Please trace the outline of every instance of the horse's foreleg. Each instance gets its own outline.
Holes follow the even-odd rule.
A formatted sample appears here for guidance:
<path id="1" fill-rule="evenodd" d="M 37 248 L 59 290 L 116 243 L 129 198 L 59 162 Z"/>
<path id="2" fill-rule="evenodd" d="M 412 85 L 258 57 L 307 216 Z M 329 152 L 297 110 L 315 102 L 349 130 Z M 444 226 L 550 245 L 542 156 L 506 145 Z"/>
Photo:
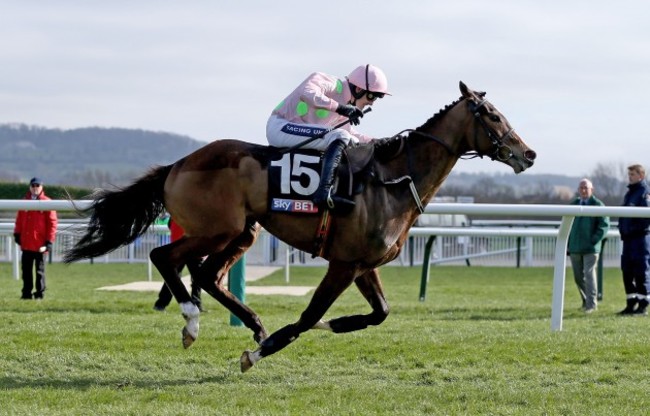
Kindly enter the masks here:
<path id="1" fill-rule="evenodd" d="M 362 294 L 372 308 L 372 313 L 365 315 L 354 315 L 337 318 L 325 322 L 320 321 L 313 327 L 316 329 L 330 330 L 336 333 L 344 333 L 364 329 L 371 325 L 379 325 L 386 319 L 389 313 L 389 307 L 385 298 L 379 274 L 377 269 L 373 269 L 356 278 L 355 283 Z"/>
<path id="2" fill-rule="evenodd" d="M 331 262 L 328 271 L 323 280 L 317 288 L 309 304 L 297 322 L 286 326 L 275 332 L 263 341 L 255 352 L 245 351 L 240 358 L 241 371 L 244 372 L 251 368 L 254 364 L 262 358 L 280 351 L 296 339 L 302 333 L 307 331 L 316 325 L 334 302 L 354 280 L 356 269 L 348 264 L 335 265 Z"/>
<path id="3" fill-rule="evenodd" d="M 238 299 L 229 291 L 219 284 L 215 284 L 204 290 L 205 290 L 234 315 L 241 320 L 244 325 L 252 331 L 254 340 L 259 344 L 268 336 L 266 331 L 258 315 L 253 310 Z"/>

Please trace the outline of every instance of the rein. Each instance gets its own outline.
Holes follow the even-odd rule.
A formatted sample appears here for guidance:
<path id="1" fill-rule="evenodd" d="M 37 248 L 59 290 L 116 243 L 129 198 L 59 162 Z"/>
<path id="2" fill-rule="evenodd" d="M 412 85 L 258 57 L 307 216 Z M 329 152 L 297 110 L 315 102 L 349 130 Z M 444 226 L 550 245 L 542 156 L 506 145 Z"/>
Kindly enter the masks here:
<path id="1" fill-rule="evenodd" d="M 427 133 L 413 129 L 405 129 L 397 134 L 397 135 L 401 135 L 403 133 L 408 132 L 412 134 L 415 134 L 423 136 L 436 142 L 445 148 L 450 155 L 457 155 L 451 147 L 445 142 L 437 137 Z"/>

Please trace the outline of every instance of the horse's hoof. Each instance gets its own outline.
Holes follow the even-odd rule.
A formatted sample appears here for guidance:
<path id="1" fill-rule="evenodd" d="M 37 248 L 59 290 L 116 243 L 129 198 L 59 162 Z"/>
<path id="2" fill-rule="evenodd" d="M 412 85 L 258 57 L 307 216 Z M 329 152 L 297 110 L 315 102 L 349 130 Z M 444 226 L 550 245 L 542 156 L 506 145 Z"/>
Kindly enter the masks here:
<path id="1" fill-rule="evenodd" d="M 196 338 L 192 336 L 189 332 L 186 327 L 183 327 L 182 332 L 182 339 L 183 347 L 186 349 L 190 347 L 194 342 Z"/>
<path id="2" fill-rule="evenodd" d="M 252 351 L 247 350 L 246 351 L 245 350 L 240 358 L 240 368 L 242 373 L 246 372 L 247 371 L 251 368 L 253 367 L 254 363 L 251 358 Z"/>

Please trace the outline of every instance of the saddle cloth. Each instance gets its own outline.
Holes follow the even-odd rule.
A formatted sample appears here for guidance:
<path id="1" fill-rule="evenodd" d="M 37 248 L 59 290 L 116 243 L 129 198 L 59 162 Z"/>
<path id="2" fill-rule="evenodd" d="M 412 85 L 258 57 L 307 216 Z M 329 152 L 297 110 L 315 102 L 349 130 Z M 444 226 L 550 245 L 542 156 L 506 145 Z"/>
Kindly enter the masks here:
<path id="1" fill-rule="evenodd" d="M 299 149 L 283 154 L 278 152 L 272 156 L 268 166 L 268 205 L 270 211 L 276 211 L 299 214 L 317 214 L 320 210 L 311 200 L 319 185 L 322 160 L 322 152 L 314 150 Z M 372 159 L 374 146 L 361 146 L 346 149 L 337 173 L 338 178 L 334 188 L 336 195 L 350 199 L 355 195 L 362 192 L 370 176 L 369 163 Z"/>

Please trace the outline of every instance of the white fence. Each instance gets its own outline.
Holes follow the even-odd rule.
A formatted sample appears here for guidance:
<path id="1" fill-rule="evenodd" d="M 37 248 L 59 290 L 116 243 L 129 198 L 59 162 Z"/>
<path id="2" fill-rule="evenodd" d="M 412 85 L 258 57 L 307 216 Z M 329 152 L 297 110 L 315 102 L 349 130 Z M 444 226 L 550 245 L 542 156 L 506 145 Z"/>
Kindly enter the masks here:
<path id="1" fill-rule="evenodd" d="M 650 210 L 646 208 L 630 207 L 605 207 L 562 205 L 516 205 L 482 204 L 437 203 L 428 205 L 425 212 L 433 214 L 446 214 L 485 215 L 501 217 L 508 216 L 563 217 L 559 229 L 550 231 L 552 237 L 557 236 L 553 252 L 554 270 L 551 330 L 558 331 L 562 329 L 562 323 L 566 265 L 566 251 L 568 236 L 574 217 L 579 216 L 641 217 L 650 217 Z M 0 200 L 0 210 L 73 210 L 74 206 L 68 201 L 37 201 L 15 200 Z M 503 229 L 479 231 L 465 228 L 451 230 L 428 228 L 411 229 L 411 235 L 451 234 L 455 237 L 485 236 L 487 232 L 493 232 L 502 237 L 514 233 Z M 76 207 L 86 207 L 91 201 L 74 201 Z M 534 233 L 532 229 L 517 230 L 520 236 L 525 236 L 529 233 Z M 11 239 L 11 235 L 7 235 L 5 240 Z M 273 239 L 269 245 L 273 248 Z M 17 258 L 16 251 L 13 258 Z M 404 262 L 403 256 L 400 261 Z M 66 243 L 60 245 L 65 247 Z"/>

